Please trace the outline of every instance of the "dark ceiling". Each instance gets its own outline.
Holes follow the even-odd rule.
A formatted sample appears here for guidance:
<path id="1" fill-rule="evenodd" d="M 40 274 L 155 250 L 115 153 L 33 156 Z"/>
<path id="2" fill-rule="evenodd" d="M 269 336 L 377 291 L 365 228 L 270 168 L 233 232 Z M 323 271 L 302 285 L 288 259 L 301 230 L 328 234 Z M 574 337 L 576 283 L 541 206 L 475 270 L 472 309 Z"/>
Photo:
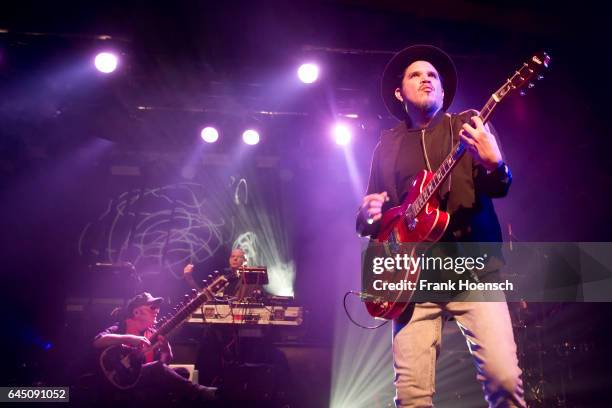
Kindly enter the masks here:
<path id="1" fill-rule="evenodd" d="M 53 142 L 57 144 L 91 135 L 138 145 L 144 142 L 164 146 L 188 143 L 201 122 L 215 120 L 226 128 L 254 122 L 267 127 L 271 120 L 295 122 L 302 119 L 299 129 L 311 130 L 332 114 L 358 112 L 365 120 L 361 125 L 375 133 L 390 123 L 378 94 L 378 82 L 383 67 L 393 52 L 414 43 L 429 43 L 442 47 L 455 58 L 462 82 L 459 87 L 467 97 L 455 107 L 480 106 L 486 98 L 517 65 L 535 51 L 546 50 L 553 56 L 552 80 L 542 87 L 564 87 L 568 106 L 574 98 L 590 104 L 578 115 L 582 121 L 595 122 L 606 105 L 603 99 L 608 90 L 582 86 L 573 77 L 578 74 L 610 71 L 610 54 L 600 47 L 604 36 L 604 15 L 588 5 L 570 7 L 551 2 L 430 1 L 426 2 L 384 1 L 243 1 L 212 2 L 191 0 L 171 2 L 57 2 L 7 1 L 0 6 L 0 90 L 4 96 L 0 102 L 0 111 L 9 139 L 32 140 L 26 133 L 63 122 Z M 97 50 L 107 48 L 122 52 L 122 68 L 111 78 L 96 78 L 74 73 L 77 66 L 89 61 Z M 324 67 L 321 83 L 307 89 L 299 89 L 289 81 L 297 65 L 304 60 L 315 60 Z M 603 132 L 606 124 L 594 123 L 593 127 Z M 33 125 L 26 129 L 21 122 Z"/>

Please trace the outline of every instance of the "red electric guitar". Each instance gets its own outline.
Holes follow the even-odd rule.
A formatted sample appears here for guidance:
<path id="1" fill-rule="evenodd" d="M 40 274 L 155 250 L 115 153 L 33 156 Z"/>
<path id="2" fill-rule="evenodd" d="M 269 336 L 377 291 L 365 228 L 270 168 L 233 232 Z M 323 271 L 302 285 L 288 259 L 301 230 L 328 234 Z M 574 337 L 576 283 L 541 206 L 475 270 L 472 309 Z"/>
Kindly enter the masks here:
<path id="1" fill-rule="evenodd" d="M 416 250 L 426 249 L 423 243 L 432 243 L 441 239 L 450 221 L 450 214 L 439 209 L 439 203 L 436 192 L 446 179 L 466 150 L 466 146 L 460 141 L 454 147 L 435 173 L 422 169 L 414 178 L 403 203 L 386 211 L 381 220 L 381 228 L 376 237 L 376 241 L 387 243 L 392 248 L 400 243 L 414 243 L 414 245 L 402 245 L 402 253 L 409 253 L 414 256 Z M 508 93 L 527 86 L 531 88 L 535 85 L 530 81 L 535 77 L 539 79 L 543 78 L 540 74 L 548 65 L 550 57 L 544 52 L 535 55 L 510 77 L 489 99 L 479 114 L 484 124 L 488 121 L 493 110 Z M 397 317 L 406 309 L 413 294 L 409 291 L 398 292 L 395 299 L 401 301 L 392 301 L 377 299 L 366 301 L 366 308 L 371 316 L 384 319 L 393 319 Z M 420 269 L 413 269 L 405 272 L 401 278 L 409 282 L 417 283 L 419 279 Z"/>

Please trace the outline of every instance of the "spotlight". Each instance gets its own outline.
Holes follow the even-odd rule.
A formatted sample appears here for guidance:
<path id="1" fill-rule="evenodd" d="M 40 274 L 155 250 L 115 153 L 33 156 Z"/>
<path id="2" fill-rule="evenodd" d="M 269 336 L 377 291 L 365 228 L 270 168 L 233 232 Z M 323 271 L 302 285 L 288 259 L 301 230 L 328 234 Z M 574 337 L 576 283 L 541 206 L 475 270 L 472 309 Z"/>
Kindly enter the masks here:
<path id="1" fill-rule="evenodd" d="M 349 128 L 347 125 L 339 123 L 335 125 L 332 131 L 333 136 L 337 144 L 341 146 L 347 146 L 350 141 L 352 136 Z"/>
<path id="2" fill-rule="evenodd" d="M 260 136 L 258 132 L 252 129 L 249 129 L 244 132 L 242 136 L 244 143 L 245 143 L 249 145 L 256 145 L 260 140 Z"/>
<path id="3" fill-rule="evenodd" d="M 103 52 L 98 54 L 95 58 L 94 63 L 96 67 L 100 72 L 105 73 L 109 73 L 113 72 L 117 68 L 118 62 L 118 57 L 114 54 L 107 52 Z"/>
<path id="4" fill-rule="evenodd" d="M 315 64 L 309 63 L 305 63 L 307 64 L 302 64 L 299 68 L 297 72 L 299 79 L 304 83 L 310 84 L 316 81 L 318 77 L 319 69 Z"/>
<path id="5" fill-rule="evenodd" d="M 205 142 L 210 143 L 214 143 L 218 140 L 219 136 L 218 130 L 213 127 L 206 127 L 202 129 L 201 133 L 201 137 Z"/>

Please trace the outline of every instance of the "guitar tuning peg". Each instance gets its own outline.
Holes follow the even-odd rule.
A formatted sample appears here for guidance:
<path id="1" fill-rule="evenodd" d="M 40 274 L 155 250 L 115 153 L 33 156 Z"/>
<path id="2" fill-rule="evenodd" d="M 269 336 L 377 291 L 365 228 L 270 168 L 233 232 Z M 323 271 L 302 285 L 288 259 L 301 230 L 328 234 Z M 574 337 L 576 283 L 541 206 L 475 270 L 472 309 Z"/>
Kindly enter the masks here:
<path id="1" fill-rule="evenodd" d="M 193 289 L 192 288 L 191 293 L 195 295 L 196 294 L 198 293 L 197 289 Z"/>
<path id="2" fill-rule="evenodd" d="M 207 286 L 208 282 L 207 284 L 207 280 L 203 280 L 202 283 L 203 286 Z"/>
<path id="3" fill-rule="evenodd" d="M 211 275 L 210 273 L 208 276 L 209 279 L 212 279 L 213 277 L 212 273 Z"/>
<path id="4" fill-rule="evenodd" d="M 526 95 L 526 91 L 524 90 L 520 90 L 519 92 L 520 96 L 524 96 Z"/>
<path id="5" fill-rule="evenodd" d="M 544 76 L 540 74 L 538 75 L 537 76 L 537 80 L 541 80 L 544 79 Z"/>
<path id="6" fill-rule="evenodd" d="M 216 269 L 213 273 L 215 274 L 213 275 L 218 275 L 219 273 L 218 269 L 217 271 Z"/>
<path id="7" fill-rule="evenodd" d="M 528 84 L 528 88 L 530 89 L 534 87 L 535 85 L 535 84 L 531 82 Z"/>

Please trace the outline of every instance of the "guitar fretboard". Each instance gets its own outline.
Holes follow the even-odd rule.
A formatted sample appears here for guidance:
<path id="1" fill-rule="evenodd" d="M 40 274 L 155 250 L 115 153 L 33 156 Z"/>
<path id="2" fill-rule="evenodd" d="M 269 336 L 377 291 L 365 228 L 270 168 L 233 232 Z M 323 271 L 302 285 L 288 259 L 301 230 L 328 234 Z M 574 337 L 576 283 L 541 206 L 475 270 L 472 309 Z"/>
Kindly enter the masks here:
<path id="1" fill-rule="evenodd" d="M 407 209 L 405 215 L 409 219 L 414 219 L 419 212 L 423 209 L 426 204 L 441 186 L 466 150 L 465 144 L 460 139 L 453 147 L 451 151 L 434 174 L 432 178 L 423 191 L 411 205 Z M 480 112 L 479 116 L 483 123 L 487 123 L 494 109 L 498 103 L 512 88 L 512 84 L 509 79 L 499 90 L 490 97 Z"/>

